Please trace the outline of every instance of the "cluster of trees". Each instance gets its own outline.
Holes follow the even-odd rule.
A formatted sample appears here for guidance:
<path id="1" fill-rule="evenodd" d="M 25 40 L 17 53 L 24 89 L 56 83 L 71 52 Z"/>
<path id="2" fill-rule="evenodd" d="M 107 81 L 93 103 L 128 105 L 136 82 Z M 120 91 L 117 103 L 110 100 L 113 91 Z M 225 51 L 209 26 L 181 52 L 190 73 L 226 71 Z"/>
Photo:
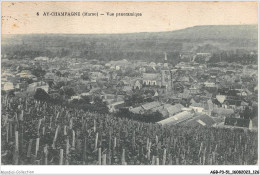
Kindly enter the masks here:
<path id="1" fill-rule="evenodd" d="M 240 113 L 240 117 L 246 119 L 252 119 L 257 117 L 258 115 L 258 107 L 257 106 L 253 106 L 251 109 L 247 106 L 244 111 Z"/>
<path id="2" fill-rule="evenodd" d="M 55 74 L 56 76 L 63 77 L 67 77 L 71 74 L 68 72 L 61 73 L 60 71 L 56 71 Z"/>
<path id="3" fill-rule="evenodd" d="M 1 95 L 3 96 L 7 95 L 9 97 L 15 97 L 15 90 L 11 90 L 7 92 L 5 90 L 1 90 Z"/>
<path id="4" fill-rule="evenodd" d="M 36 67 L 31 70 L 32 74 L 36 76 L 37 77 L 44 77 L 44 76 L 46 73 L 46 71 L 41 68 L 43 67 L 38 66 L 40 67 Z"/>
<path id="5" fill-rule="evenodd" d="M 210 58 L 210 56 L 196 56 L 194 61 L 201 64 L 204 63 L 208 62 Z"/>
<path id="6" fill-rule="evenodd" d="M 81 74 L 81 78 L 84 80 L 90 80 L 90 76 L 88 72 L 84 72 L 82 76 Z"/>
<path id="7" fill-rule="evenodd" d="M 7 59 L 22 59 L 27 58 L 34 59 L 35 57 L 44 56 L 51 58 L 58 57 L 75 57 L 87 59 L 94 59 L 102 61 L 118 60 L 125 59 L 138 60 L 141 58 L 144 60 L 149 61 L 162 62 L 164 57 L 163 52 L 167 51 L 168 57 L 168 61 L 174 65 L 179 58 L 179 54 L 178 50 L 182 50 L 182 44 L 173 42 L 172 44 L 166 43 L 160 43 L 160 47 L 156 41 L 141 41 L 140 43 L 136 43 L 136 41 L 132 41 L 132 42 L 115 39 L 111 41 L 106 41 L 103 39 L 99 41 L 98 37 L 89 39 L 92 41 L 82 39 L 82 37 L 75 39 L 64 37 L 54 37 L 50 38 L 47 36 L 43 38 L 40 36 L 34 38 L 30 38 L 29 42 L 34 43 L 29 45 L 24 43 L 11 45 L 7 45 L 3 46 L 3 54 L 5 54 Z M 39 43 L 40 38 L 47 41 Z M 26 38 L 23 38 L 24 42 L 26 43 Z M 57 43 L 52 46 L 51 43 Z"/>
<path id="8" fill-rule="evenodd" d="M 79 99 L 75 99 L 70 102 L 67 101 L 62 98 L 59 95 L 55 97 L 51 97 L 46 91 L 40 88 L 38 88 L 35 93 L 34 95 L 34 99 L 37 100 L 54 104 L 64 105 L 68 107 L 73 108 L 81 109 L 85 111 L 96 112 L 96 113 L 105 114 L 109 113 L 108 108 L 105 102 L 104 102 L 98 97 L 94 97 L 93 100 L 89 97 L 87 96 L 82 96 L 82 98 L 78 100 Z M 76 94 L 72 88 L 64 88 L 64 91 L 61 91 L 60 95 L 64 95 L 68 97 L 69 97 Z"/>
<path id="9" fill-rule="evenodd" d="M 243 53 L 231 53 L 223 51 L 222 52 L 218 52 L 213 54 L 209 61 L 209 63 L 224 62 L 230 62 L 228 63 L 237 62 L 243 64 L 257 64 L 258 56 L 257 54 Z"/>
<path id="10" fill-rule="evenodd" d="M 141 74 L 132 68 L 128 67 L 124 70 L 125 71 L 119 70 L 117 71 L 117 75 L 120 76 L 124 77 L 125 76 L 132 77 L 136 77 L 141 75 Z"/>
<path id="11" fill-rule="evenodd" d="M 57 56 L 57 53 L 46 48 L 38 46 L 37 48 L 37 44 L 33 45 L 21 44 L 13 44 L 15 45 L 10 44 L 8 45 L 3 45 L 3 49 L 2 47 L 3 52 L 2 53 L 6 55 L 6 58 L 11 59 L 22 59 L 27 58 L 34 59 L 35 57 L 44 56 L 49 57 L 53 57 Z M 37 41 L 38 43 L 40 42 L 38 41 Z"/>
<path id="12" fill-rule="evenodd" d="M 125 104 L 128 106 L 132 106 L 143 103 L 148 102 L 150 102 L 154 100 L 151 98 L 149 98 L 149 96 L 151 97 L 154 93 L 154 91 L 152 90 L 136 90 L 133 92 L 134 93 L 125 97 Z"/>
<path id="13" fill-rule="evenodd" d="M 49 94 L 44 90 L 42 88 L 38 88 L 35 93 L 34 95 L 34 99 L 38 100 L 52 103 L 57 104 L 65 104 L 65 102 L 63 98 L 62 98 L 63 96 L 67 98 L 69 98 L 74 95 L 75 95 L 75 92 L 73 88 L 66 87 L 64 88 L 59 90 L 54 97 Z"/>
<path id="14" fill-rule="evenodd" d="M 73 108 L 81 109 L 85 111 L 93 112 L 101 114 L 108 114 L 109 112 L 108 108 L 105 102 L 103 102 L 101 98 L 97 97 L 97 96 L 93 98 L 93 102 L 92 99 L 90 97 L 86 96 L 81 96 L 83 97 L 79 100 L 75 99 L 71 102 L 66 105 Z"/>
<path id="15" fill-rule="evenodd" d="M 34 99 L 46 102 L 50 102 L 52 100 L 48 93 L 44 90 L 42 88 L 38 88 L 35 93 L 34 95 Z"/>

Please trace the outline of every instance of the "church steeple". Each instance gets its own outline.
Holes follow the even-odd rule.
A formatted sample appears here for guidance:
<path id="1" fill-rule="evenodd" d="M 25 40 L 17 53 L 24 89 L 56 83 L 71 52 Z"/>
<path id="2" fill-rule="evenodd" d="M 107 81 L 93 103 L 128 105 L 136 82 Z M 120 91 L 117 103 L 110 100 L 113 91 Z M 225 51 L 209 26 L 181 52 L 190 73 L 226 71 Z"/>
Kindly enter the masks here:
<path id="1" fill-rule="evenodd" d="M 172 80 L 171 73 L 168 66 L 167 54 L 165 51 L 164 55 L 163 68 L 161 70 L 161 78 L 162 84 L 161 82 L 162 86 L 164 86 L 168 92 L 169 91 L 172 89 Z"/>
<path id="2" fill-rule="evenodd" d="M 167 68 L 168 67 L 167 54 L 168 53 L 164 52 L 165 57 L 164 60 L 164 68 Z"/>

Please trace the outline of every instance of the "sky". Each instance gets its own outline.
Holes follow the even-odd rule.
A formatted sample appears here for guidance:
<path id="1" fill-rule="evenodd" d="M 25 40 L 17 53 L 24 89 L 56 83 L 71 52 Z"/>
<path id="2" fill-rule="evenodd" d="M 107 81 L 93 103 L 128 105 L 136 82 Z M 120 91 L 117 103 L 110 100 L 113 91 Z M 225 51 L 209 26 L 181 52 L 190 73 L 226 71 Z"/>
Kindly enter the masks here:
<path id="1" fill-rule="evenodd" d="M 199 25 L 229 25 L 252 24 L 258 24 L 258 6 L 257 2 L 171 2 L 52 2 L 2 2 L 2 16 L 1 20 L 2 30 L 2 34 L 18 34 L 55 33 L 72 34 L 76 33 L 81 34 L 106 33 L 124 33 L 147 32 L 171 31 Z M 80 12 L 80 16 L 43 16 L 43 12 Z M 115 13 L 140 13 L 143 15 L 138 17 L 132 16 L 117 17 L 115 16 L 107 16 L 106 12 Z M 94 13 L 98 12 L 100 16 L 81 16 L 84 12 Z"/>

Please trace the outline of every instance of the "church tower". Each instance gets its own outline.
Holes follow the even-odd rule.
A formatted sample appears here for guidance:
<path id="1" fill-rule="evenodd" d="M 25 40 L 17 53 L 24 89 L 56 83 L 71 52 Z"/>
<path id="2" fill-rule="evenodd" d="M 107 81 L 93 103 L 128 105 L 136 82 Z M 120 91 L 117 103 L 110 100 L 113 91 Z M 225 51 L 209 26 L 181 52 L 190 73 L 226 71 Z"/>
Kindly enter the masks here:
<path id="1" fill-rule="evenodd" d="M 168 66 L 167 55 L 166 53 L 163 54 L 165 55 L 163 67 L 161 70 L 161 74 L 162 86 L 165 86 L 167 91 L 170 91 L 172 88 L 172 79 L 171 72 Z"/>
<path id="2" fill-rule="evenodd" d="M 165 55 L 163 67 L 166 68 L 168 68 L 167 53 L 165 51 L 164 53 L 164 57 Z"/>

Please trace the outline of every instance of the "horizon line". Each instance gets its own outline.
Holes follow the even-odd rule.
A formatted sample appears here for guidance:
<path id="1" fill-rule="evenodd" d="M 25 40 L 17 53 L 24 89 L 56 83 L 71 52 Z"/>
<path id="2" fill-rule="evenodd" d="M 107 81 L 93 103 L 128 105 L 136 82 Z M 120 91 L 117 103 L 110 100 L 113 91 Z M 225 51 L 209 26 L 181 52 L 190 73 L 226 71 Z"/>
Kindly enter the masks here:
<path id="1" fill-rule="evenodd" d="M 183 30 L 195 27 L 210 26 L 257 26 L 258 28 L 258 23 L 254 24 L 233 24 L 229 25 L 225 24 L 213 25 L 196 25 L 179 29 L 174 30 L 160 31 L 156 31 L 144 32 L 146 31 L 138 32 L 134 32 L 116 33 L 15 33 L 17 34 L 11 33 L 3 33 L 0 35 L 46 35 L 48 34 L 53 35 L 51 34 L 60 35 L 112 35 L 129 34 L 133 34 L 150 33 L 158 33 L 171 32 Z"/>

